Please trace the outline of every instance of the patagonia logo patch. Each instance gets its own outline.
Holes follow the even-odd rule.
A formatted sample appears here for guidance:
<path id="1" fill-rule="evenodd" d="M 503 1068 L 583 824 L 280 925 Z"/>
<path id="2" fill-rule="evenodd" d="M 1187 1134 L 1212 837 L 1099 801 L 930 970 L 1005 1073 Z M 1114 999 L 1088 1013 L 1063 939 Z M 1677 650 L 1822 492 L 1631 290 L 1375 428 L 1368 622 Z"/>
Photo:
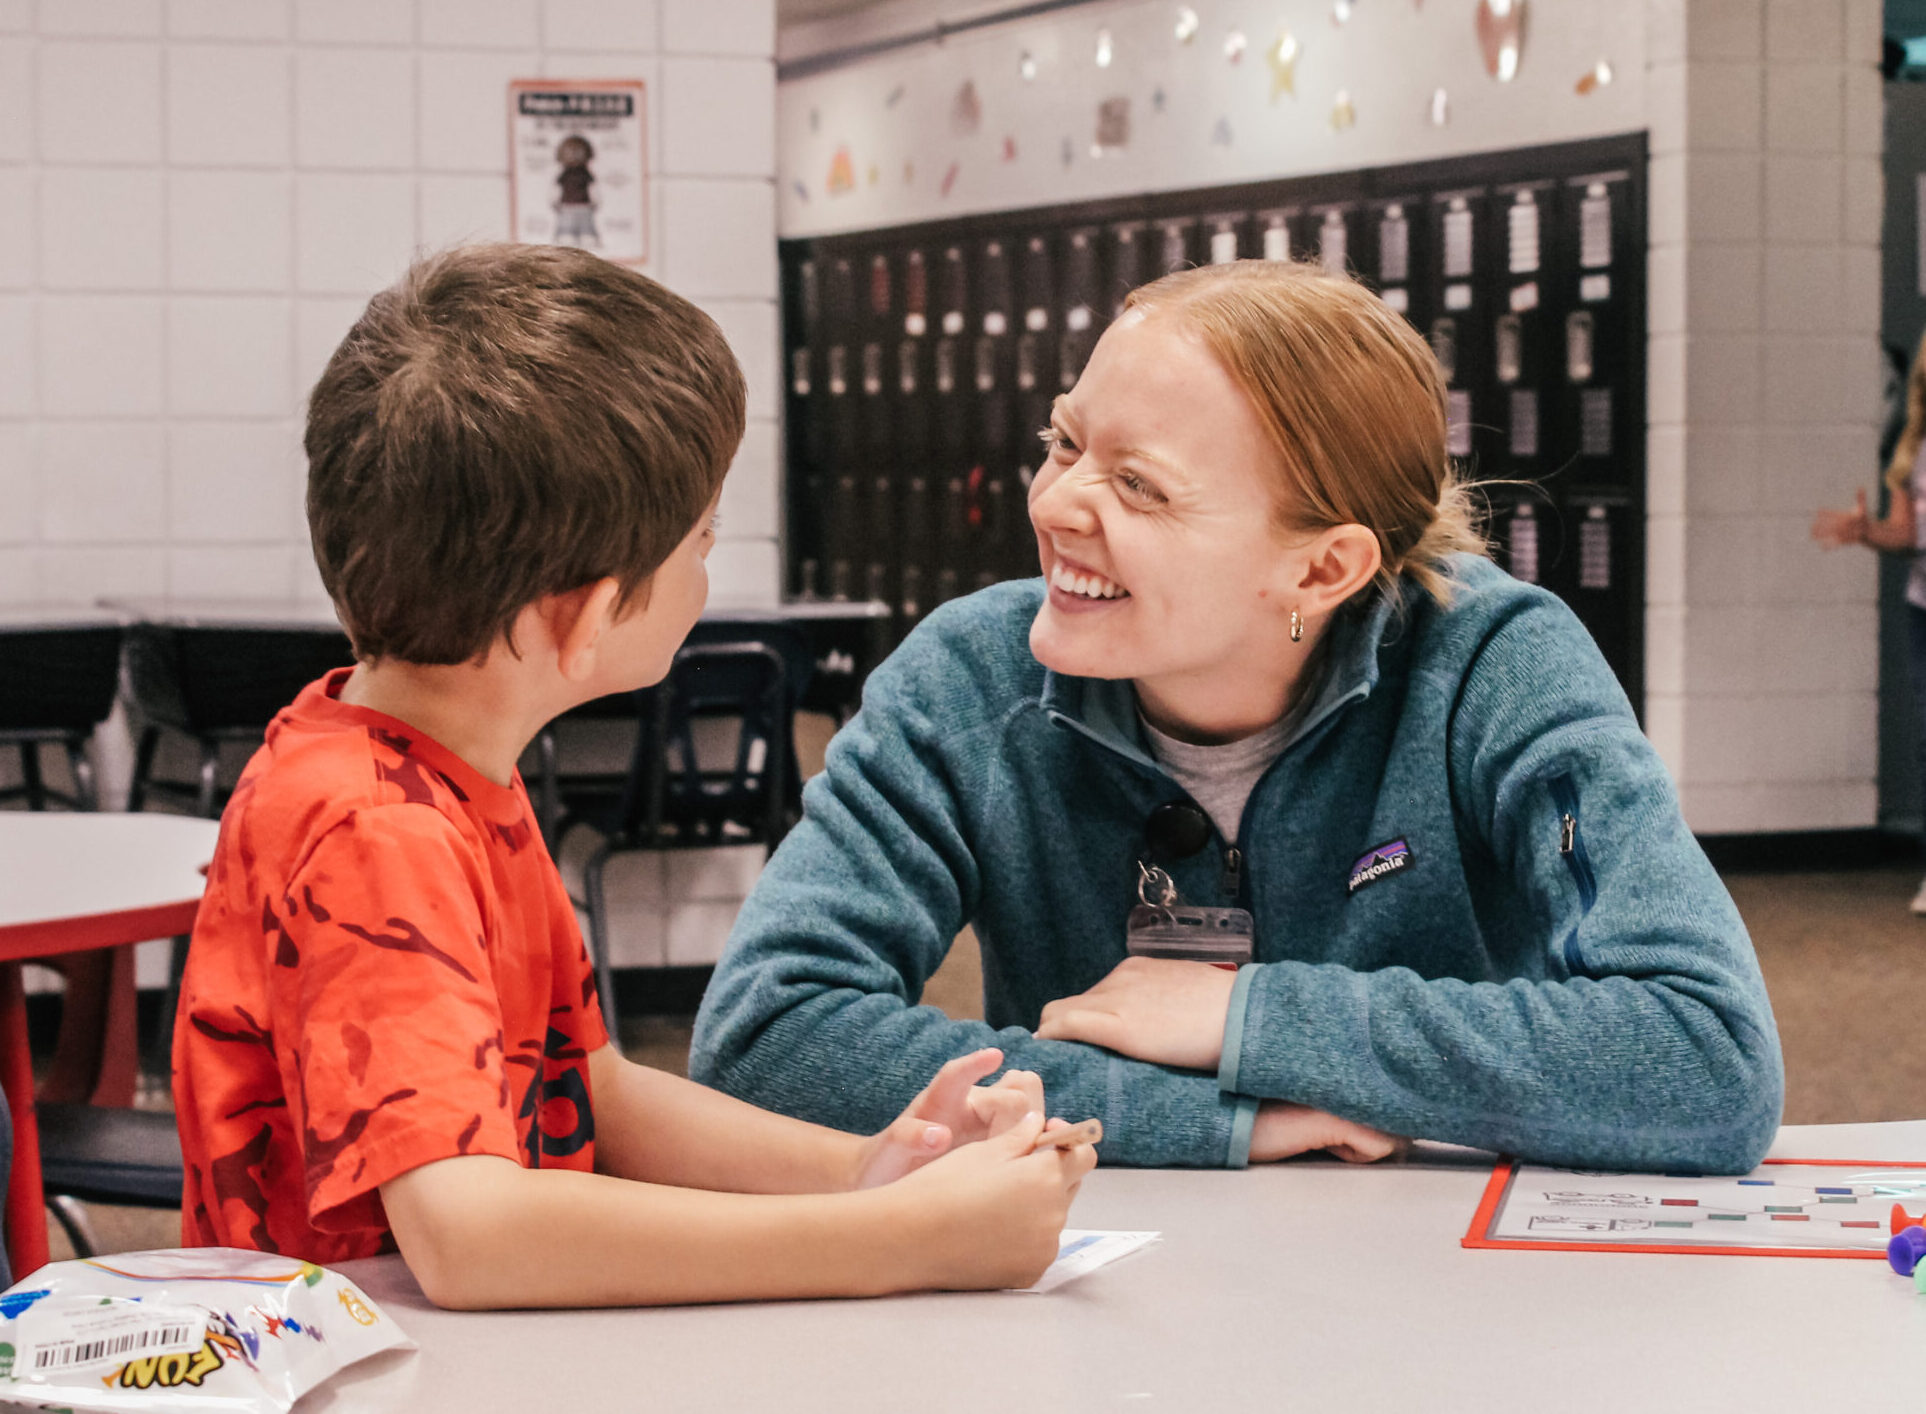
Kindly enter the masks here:
<path id="1" fill-rule="evenodd" d="M 1408 868 L 1413 861 L 1413 855 L 1406 841 L 1400 838 L 1374 848 L 1358 859 L 1351 868 L 1347 890 L 1353 894 L 1361 888 Z"/>

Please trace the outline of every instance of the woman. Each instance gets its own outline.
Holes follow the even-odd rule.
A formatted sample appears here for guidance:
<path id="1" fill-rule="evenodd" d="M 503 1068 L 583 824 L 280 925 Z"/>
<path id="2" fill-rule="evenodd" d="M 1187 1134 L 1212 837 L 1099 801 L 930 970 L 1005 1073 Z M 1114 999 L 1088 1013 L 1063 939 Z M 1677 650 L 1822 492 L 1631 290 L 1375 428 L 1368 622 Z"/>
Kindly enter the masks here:
<path id="1" fill-rule="evenodd" d="M 887 1121 L 939 1060 L 990 1043 L 1043 1078 L 1053 1113 L 1103 1119 L 1107 1162 L 1233 1166 L 1328 1146 L 1353 1159 L 1382 1156 L 1394 1135 L 1453 1141 L 1577 1166 L 1746 1171 L 1775 1134 L 1784 1086 L 1778 1041 L 1754 955 L 1736 910 L 1681 820 L 1672 786 L 1588 634 L 1558 601 L 1464 552 L 1479 543 L 1447 464 L 1441 378 L 1424 341 L 1359 286 L 1296 266 L 1251 262 L 1183 272 L 1136 291 L 1052 416 L 1049 458 L 1029 497 L 1045 579 L 994 587 L 934 613 L 869 680 L 862 713 L 838 736 L 794 830 L 747 901 L 697 1023 L 692 1073 L 763 1104 L 849 1128 Z M 1246 908 L 1255 919 L 1249 966 L 1126 957 L 1132 907 L 1166 901 L 1168 882 L 1186 905 Z M 953 1021 L 915 1002 L 964 922 L 982 941 L 987 1023 Z"/>
<path id="2" fill-rule="evenodd" d="M 1926 496 L 1926 337 L 1921 340 L 1904 392 L 1904 420 L 1887 465 L 1885 480 L 1889 495 L 1885 517 L 1871 520 L 1864 491 L 1858 492 L 1851 511 L 1820 510 L 1815 515 L 1811 535 L 1828 550 L 1855 543 L 1880 551 L 1914 555 L 1906 591 L 1909 656 L 1915 701 L 1915 727 L 1923 784 L 1926 780 L 1926 507 L 1920 500 Z M 1926 883 L 1924 879 L 1909 907 L 1915 915 L 1926 915 Z"/>

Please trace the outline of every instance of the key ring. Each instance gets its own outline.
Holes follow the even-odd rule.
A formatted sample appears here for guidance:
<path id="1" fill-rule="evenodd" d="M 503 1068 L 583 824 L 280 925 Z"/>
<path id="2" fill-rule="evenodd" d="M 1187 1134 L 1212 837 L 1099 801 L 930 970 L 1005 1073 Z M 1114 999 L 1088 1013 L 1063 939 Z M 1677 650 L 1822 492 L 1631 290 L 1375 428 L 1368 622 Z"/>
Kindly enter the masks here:
<path id="1" fill-rule="evenodd" d="M 1148 866 L 1140 858 L 1138 862 L 1140 874 L 1138 890 L 1140 902 L 1147 906 L 1167 909 L 1177 902 L 1178 896 L 1177 888 L 1169 875 L 1159 867 Z"/>

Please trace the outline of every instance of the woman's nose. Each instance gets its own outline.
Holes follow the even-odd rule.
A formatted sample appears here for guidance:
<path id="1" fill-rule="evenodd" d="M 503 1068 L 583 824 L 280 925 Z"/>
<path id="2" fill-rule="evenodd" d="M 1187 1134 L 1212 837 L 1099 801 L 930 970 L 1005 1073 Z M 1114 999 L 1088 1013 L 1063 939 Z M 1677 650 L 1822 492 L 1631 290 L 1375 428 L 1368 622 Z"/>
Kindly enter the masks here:
<path id="1" fill-rule="evenodd" d="M 1089 488 L 1073 469 L 1051 468 L 1038 476 L 1032 487 L 1029 509 L 1033 525 L 1038 531 L 1089 535 L 1096 532 L 1097 520 Z"/>

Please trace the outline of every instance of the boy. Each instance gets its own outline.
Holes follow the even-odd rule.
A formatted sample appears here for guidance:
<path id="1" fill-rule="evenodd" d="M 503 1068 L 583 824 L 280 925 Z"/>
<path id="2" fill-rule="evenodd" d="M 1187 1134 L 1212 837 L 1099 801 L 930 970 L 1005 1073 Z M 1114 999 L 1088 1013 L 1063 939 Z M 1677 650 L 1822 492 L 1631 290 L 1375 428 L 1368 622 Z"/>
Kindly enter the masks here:
<path id="1" fill-rule="evenodd" d="M 539 727 L 575 703 L 659 681 L 702 608 L 718 488 L 744 431 L 744 392 L 738 367 L 710 319 L 648 279 L 574 249 L 501 245 L 465 248 L 426 259 L 374 301 L 334 355 L 310 399 L 308 516 L 321 575 L 354 642 L 358 663 L 310 686 L 272 725 L 229 805 L 193 940 L 174 1045 L 175 1099 L 187 1168 L 182 1243 L 248 1246 L 326 1263 L 398 1248 L 430 1299 L 449 1307 L 602 1305 L 839 1295 L 1026 1284 L 1046 1267 L 1091 1150 L 1031 1150 L 1044 1126 L 1040 1083 L 1023 1072 L 977 1087 L 1001 1060 L 994 1050 L 952 1061 L 889 1129 L 865 1139 L 782 1118 L 623 1059 L 607 1038 L 574 916 L 514 766 Z"/>

